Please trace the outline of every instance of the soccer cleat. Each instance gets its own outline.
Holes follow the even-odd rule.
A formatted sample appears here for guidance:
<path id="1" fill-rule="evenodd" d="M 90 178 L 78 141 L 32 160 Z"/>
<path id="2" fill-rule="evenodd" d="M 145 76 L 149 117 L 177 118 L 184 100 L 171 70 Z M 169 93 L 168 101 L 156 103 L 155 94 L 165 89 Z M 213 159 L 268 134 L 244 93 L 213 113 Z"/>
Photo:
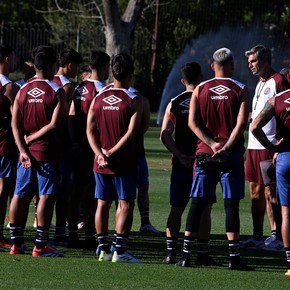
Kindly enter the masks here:
<path id="1" fill-rule="evenodd" d="M 158 230 L 151 224 L 147 224 L 146 226 L 140 227 L 140 230 L 138 230 L 142 233 L 149 233 L 157 235 L 161 235 L 162 233 L 162 232 Z"/>
<path id="2" fill-rule="evenodd" d="M 208 257 L 198 257 L 195 262 L 195 265 L 200 266 L 221 266 L 220 263 L 216 262 L 215 260 L 210 257 L 206 256 Z"/>
<path id="3" fill-rule="evenodd" d="M 116 252 L 116 247 L 113 243 L 110 248 L 111 253 L 114 254 L 115 250 Z"/>
<path id="4" fill-rule="evenodd" d="M 51 242 L 49 243 L 54 246 L 67 247 L 69 246 L 69 240 L 67 236 L 65 235 L 61 235 L 63 236 L 55 236 Z"/>
<path id="5" fill-rule="evenodd" d="M 175 264 L 175 266 L 184 267 L 190 267 L 190 259 L 188 258 L 182 258 L 180 261 Z"/>
<path id="6" fill-rule="evenodd" d="M 264 245 L 264 241 L 262 240 L 258 240 L 252 237 L 248 238 L 245 242 L 241 243 L 240 247 L 246 249 L 261 249 Z"/>
<path id="7" fill-rule="evenodd" d="M 11 243 L 4 239 L 1 241 L 0 242 L 0 248 L 9 248 L 7 249 L 11 248 Z"/>
<path id="8" fill-rule="evenodd" d="M 165 264 L 175 264 L 176 262 L 176 256 L 172 254 L 169 253 L 169 255 L 168 253 L 162 262 Z"/>
<path id="9" fill-rule="evenodd" d="M 100 256 L 101 250 L 100 246 L 98 244 L 98 246 L 95 252 L 97 258 Z"/>
<path id="10" fill-rule="evenodd" d="M 263 250 L 268 251 L 276 251 L 280 252 L 284 251 L 284 247 L 283 242 L 279 239 L 275 239 L 277 240 L 274 240 L 266 246 L 266 245 L 262 248 Z"/>
<path id="11" fill-rule="evenodd" d="M 14 244 L 13 244 L 10 249 L 10 255 L 14 255 L 25 254 L 24 247 L 22 246 L 17 246 Z"/>
<path id="12" fill-rule="evenodd" d="M 43 249 L 37 249 L 35 246 L 32 253 L 32 256 L 37 257 L 64 257 L 63 253 L 60 252 L 53 248 L 47 246 Z"/>
<path id="13" fill-rule="evenodd" d="M 286 273 L 285 274 L 285 275 L 290 277 L 290 269 L 288 269 Z"/>
<path id="14" fill-rule="evenodd" d="M 266 238 L 264 242 L 265 246 L 267 246 L 276 240 L 277 240 L 277 238 L 276 234 L 272 234 L 267 238 Z"/>
<path id="15" fill-rule="evenodd" d="M 135 257 L 127 251 L 126 251 L 122 254 L 117 255 L 117 251 L 115 251 L 112 258 L 112 262 L 117 262 L 134 263 L 142 263 L 142 261 Z"/>
<path id="16" fill-rule="evenodd" d="M 110 252 L 111 253 L 107 253 L 104 251 L 100 251 L 100 254 L 98 260 L 102 262 L 103 261 L 112 261 L 112 257 L 114 255 Z"/>
<path id="17" fill-rule="evenodd" d="M 241 259 L 236 260 L 238 261 L 232 262 L 230 260 L 229 265 L 229 270 L 248 271 L 254 271 L 254 268 L 250 266 L 249 266 Z"/>

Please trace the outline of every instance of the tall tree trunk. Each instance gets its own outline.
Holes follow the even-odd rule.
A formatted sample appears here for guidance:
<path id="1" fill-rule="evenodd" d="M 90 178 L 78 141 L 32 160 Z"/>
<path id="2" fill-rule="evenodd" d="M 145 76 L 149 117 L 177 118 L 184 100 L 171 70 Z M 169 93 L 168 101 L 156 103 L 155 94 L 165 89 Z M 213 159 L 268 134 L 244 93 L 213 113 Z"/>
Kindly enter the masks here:
<path id="1" fill-rule="evenodd" d="M 106 52 L 111 56 L 121 52 L 131 53 L 132 48 L 133 44 L 133 36 L 134 32 L 137 22 L 141 15 L 142 10 L 144 5 L 144 0 L 129 0 L 127 7 L 123 15 L 121 17 L 118 5 L 116 0 L 102 0 L 103 5 L 104 9 L 105 23 Z"/>

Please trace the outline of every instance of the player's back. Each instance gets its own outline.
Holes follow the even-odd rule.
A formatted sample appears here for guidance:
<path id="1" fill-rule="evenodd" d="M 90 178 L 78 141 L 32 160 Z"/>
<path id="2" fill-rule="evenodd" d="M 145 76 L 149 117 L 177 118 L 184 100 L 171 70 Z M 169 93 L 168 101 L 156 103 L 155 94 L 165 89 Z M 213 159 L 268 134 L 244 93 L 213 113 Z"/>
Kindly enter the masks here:
<path id="1" fill-rule="evenodd" d="M 189 155 L 193 155 L 195 154 L 197 139 L 196 135 L 194 134 L 188 126 L 188 120 L 190 100 L 193 91 L 185 91 L 171 100 L 171 104 L 170 117 L 175 127 L 175 142 L 177 146 L 184 154 Z"/>
<path id="2" fill-rule="evenodd" d="M 200 106 L 202 121 L 210 135 L 211 135 L 216 142 L 226 143 L 236 125 L 241 104 L 243 100 L 243 92 L 245 85 L 237 81 L 230 78 L 214 78 L 200 84 L 198 92 L 198 102 Z M 212 153 L 211 149 L 207 145 L 200 141 L 198 141 L 198 145 L 197 152 Z M 240 150 L 243 146 L 244 140 L 243 138 L 237 143 L 236 148 Z"/>
<path id="3" fill-rule="evenodd" d="M 36 79 L 26 84 L 20 89 L 19 102 L 19 111 L 21 112 L 23 119 L 23 126 L 26 134 L 28 135 L 36 132 L 46 125 L 50 123 L 54 110 L 58 102 L 56 96 L 56 92 L 61 88 L 54 83 L 47 80 L 42 80 Z M 46 160 L 54 153 L 53 151 L 57 148 L 57 141 L 56 134 L 47 134 L 44 138 L 32 143 L 29 147 L 29 149 L 37 160 Z"/>
<path id="4" fill-rule="evenodd" d="M 137 95 L 124 89 L 111 88 L 104 91 L 97 95 L 95 101 L 93 108 L 99 132 L 101 144 L 101 147 L 108 150 L 115 146 L 128 130 L 129 123 L 132 116 L 132 101 Z M 136 166 L 137 155 L 136 144 L 130 143 L 117 153 L 111 160 L 111 165 L 112 173 L 120 170 L 123 172 L 128 172 L 133 170 Z"/>

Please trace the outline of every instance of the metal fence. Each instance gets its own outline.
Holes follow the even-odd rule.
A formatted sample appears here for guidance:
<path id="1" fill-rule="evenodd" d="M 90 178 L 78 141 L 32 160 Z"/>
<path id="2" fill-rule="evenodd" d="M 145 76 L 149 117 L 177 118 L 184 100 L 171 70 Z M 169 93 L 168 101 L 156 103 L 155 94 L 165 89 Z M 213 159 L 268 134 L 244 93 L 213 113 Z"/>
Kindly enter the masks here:
<path id="1" fill-rule="evenodd" d="M 52 45 L 57 52 L 59 52 L 63 49 L 69 47 L 73 48 L 80 52 L 85 59 L 91 49 L 105 49 L 105 41 L 104 34 L 100 31 L 94 30 L 93 32 L 91 27 L 77 27 L 64 29 L 55 34 L 51 28 L 45 23 L 5 22 L 0 23 L 0 44 L 5 44 L 14 48 L 17 58 L 17 68 L 22 69 L 23 60 L 28 56 L 33 48 L 39 45 Z M 150 61 L 151 53 L 149 49 L 144 49 L 144 42 L 150 43 L 151 35 L 142 34 L 139 39 L 135 40 L 132 52 L 133 57 L 136 61 L 137 69 L 140 69 L 146 66 L 150 65 Z"/>

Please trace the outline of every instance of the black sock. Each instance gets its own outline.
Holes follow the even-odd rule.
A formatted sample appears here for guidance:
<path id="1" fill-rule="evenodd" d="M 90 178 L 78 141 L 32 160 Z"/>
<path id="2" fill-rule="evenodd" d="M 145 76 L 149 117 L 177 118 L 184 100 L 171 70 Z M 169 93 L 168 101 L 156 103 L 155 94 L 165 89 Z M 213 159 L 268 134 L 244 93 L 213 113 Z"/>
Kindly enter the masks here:
<path id="1" fill-rule="evenodd" d="M 141 209 L 140 210 L 141 226 L 142 227 L 143 227 L 149 224 L 150 223 L 149 216 L 149 208 L 143 208 Z"/>
<path id="2" fill-rule="evenodd" d="M 14 224 L 10 223 L 10 233 L 11 245 L 15 244 L 18 248 L 19 247 L 24 243 L 24 226 L 19 224 Z"/>
<path id="3" fill-rule="evenodd" d="M 239 260 L 240 258 L 239 244 L 239 240 L 230 240 L 228 241 L 229 253 L 229 258 L 231 262 L 235 262 Z"/>
<path id="4" fill-rule="evenodd" d="M 49 232 L 49 227 L 45 227 L 37 226 L 37 230 L 35 238 L 35 244 L 36 248 L 40 249 L 44 249 L 48 242 Z"/>
<path id="5" fill-rule="evenodd" d="M 98 239 L 98 243 L 101 251 L 105 251 L 107 253 L 111 252 L 110 251 L 109 243 L 108 242 L 108 233 L 97 234 Z"/>
<path id="6" fill-rule="evenodd" d="M 290 270 L 290 247 L 286 247 L 285 250 L 286 257 L 287 261 L 287 269 Z"/>
<path id="7" fill-rule="evenodd" d="M 191 248 L 194 241 L 194 237 L 190 236 L 184 236 L 183 248 L 183 252 L 182 259 L 189 259 L 191 254 Z"/>
<path id="8" fill-rule="evenodd" d="M 198 239 L 197 242 L 197 259 L 204 259 L 208 257 L 208 250 L 209 240 L 207 239 Z"/>
<path id="9" fill-rule="evenodd" d="M 120 234 L 116 234 L 116 250 L 118 255 L 123 254 L 127 249 L 128 236 L 126 235 Z"/>
<path id="10" fill-rule="evenodd" d="M 176 254 L 176 250 L 177 238 L 171 237 L 166 237 L 167 252 L 166 255 L 168 255 L 175 256 Z"/>

